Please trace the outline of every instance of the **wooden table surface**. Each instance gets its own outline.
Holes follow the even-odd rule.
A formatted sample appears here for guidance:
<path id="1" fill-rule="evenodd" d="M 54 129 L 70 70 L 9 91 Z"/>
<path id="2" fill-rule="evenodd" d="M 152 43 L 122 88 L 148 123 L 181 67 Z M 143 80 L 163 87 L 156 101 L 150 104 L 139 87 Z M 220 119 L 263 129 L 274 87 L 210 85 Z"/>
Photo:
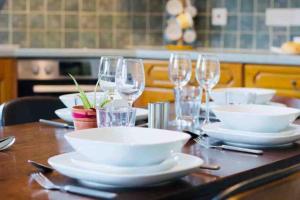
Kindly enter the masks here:
<path id="1" fill-rule="evenodd" d="M 300 162 L 300 145 L 296 144 L 292 148 L 265 150 L 264 154 L 259 156 L 242 153 L 212 149 L 205 149 L 191 141 L 184 147 L 184 152 L 201 157 L 207 164 L 219 164 L 222 168 L 217 171 L 203 170 L 199 169 L 198 171 L 172 183 L 161 186 L 131 189 L 109 189 L 118 193 L 118 199 L 198 199 L 202 197 L 208 198 L 214 195 L 219 191 L 233 184 L 251 177 L 280 168 L 286 167 Z M 38 123 L 30 123 L 20 125 L 5 127 L 0 130 L 0 137 L 11 135 L 16 136 L 16 142 L 9 150 L 0 152 L 0 199 L 90 199 L 85 197 L 54 191 L 43 190 L 40 186 L 30 179 L 30 173 L 36 171 L 27 162 L 28 158 L 39 162 L 46 163 L 48 158 L 54 155 L 72 151 L 73 150 L 64 138 L 64 134 L 72 130 L 56 128 Z M 47 176 L 58 184 L 68 183 L 77 184 L 76 181 L 55 173 L 53 173 Z M 292 103 L 286 99 L 275 99 L 278 101 L 289 103 L 293 106 L 295 102 L 299 104 L 299 100 Z M 300 120 L 296 122 L 300 124 Z"/>

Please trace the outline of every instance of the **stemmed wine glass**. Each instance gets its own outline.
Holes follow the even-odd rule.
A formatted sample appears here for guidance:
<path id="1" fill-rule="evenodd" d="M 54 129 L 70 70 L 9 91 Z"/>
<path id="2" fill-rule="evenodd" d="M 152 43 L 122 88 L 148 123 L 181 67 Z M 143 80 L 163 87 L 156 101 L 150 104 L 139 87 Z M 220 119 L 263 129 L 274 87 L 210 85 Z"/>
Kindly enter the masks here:
<path id="1" fill-rule="evenodd" d="M 117 66 L 116 75 L 116 87 L 118 92 L 121 96 L 122 98 L 127 100 L 130 107 L 131 106 L 132 106 L 134 101 L 141 95 L 145 87 L 145 81 L 144 68 L 143 61 L 140 59 L 123 59 L 122 64 Z"/>
<path id="2" fill-rule="evenodd" d="M 175 104 L 176 118 L 175 120 L 171 122 L 171 124 L 176 126 L 181 127 L 184 125 L 184 121 L 182 118 L 182 112 L 180 104 L 180 100 L 181 96 L 182 88 L 184 86 L 188 83 L 191 78 L 192 65 L 190 56 L 187 54 L 177 53 L 173 53 L 170 58 L 168 70 L 169 76 L 170 81 L 175 85 L 175 90 L 174 88 L 175 94 Z"/>
<path id="3" fill-rule="evenodd" d="M 201 88 L 203 88 L 205 92 L 206 102 L 206 109 L 205 113 L 206 113 L 204 122 L 202 123 L 205 124 L 210 123 L 209 108 L 209 98 L 211 90 L 218 82 L 220 78 L 220 64 L 219 60 L 216 56 L 212 55 L 199 55 L 197 60 L 196 69 L 196 78 Z"/>
<path id="4" fill-rule="evenodd" d="M 122 65 L 123 57 L 119 56 L 102 56 L 100 60 L 99 69 L 98 78 L 100 81 L 100 86 L 102 90 L 108 92 L 108 97 L 109 95 L 110 100 L 113 100 L 115 95 L 116 86 L 115 79 L 116 70 L 119 65 Z"/>

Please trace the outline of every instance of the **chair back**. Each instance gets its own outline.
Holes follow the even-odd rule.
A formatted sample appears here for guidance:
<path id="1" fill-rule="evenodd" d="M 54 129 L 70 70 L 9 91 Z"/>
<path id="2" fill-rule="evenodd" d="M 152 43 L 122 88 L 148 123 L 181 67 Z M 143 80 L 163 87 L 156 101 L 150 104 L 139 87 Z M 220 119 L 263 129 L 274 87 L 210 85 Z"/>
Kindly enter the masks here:
<path id="1" fill-rule="evenodd" d="M 19 124 L 39 121 L 39 119 L 53 119 L 57 118 L 54 112 L 56 110 L 65 107 L 61 101 L 57 97 L 45 96 L 29 96 L 27 97 L 23 97 L 15 99 L 5 103 L 3 107 L 1 119 L 2 126 L 14 125 Z"/>

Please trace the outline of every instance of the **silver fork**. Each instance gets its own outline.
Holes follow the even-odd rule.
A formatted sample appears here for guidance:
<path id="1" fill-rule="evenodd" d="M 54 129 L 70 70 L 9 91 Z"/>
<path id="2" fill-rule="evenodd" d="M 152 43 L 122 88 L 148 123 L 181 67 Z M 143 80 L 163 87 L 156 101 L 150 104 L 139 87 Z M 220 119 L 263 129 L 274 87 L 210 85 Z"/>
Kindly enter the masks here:
<path id="1" fill-rule="evenodd" d="M 247 148 L 237 147 L 234 146 L 221 144 L 222 145 L 213 145 L 209 143 L 210 142 L 206 140 L 208 139 L 204 139 L 203 136 L 199 136 L 199 137 L 193 139 L 195 142 L 202 146 L 206 148 L 210 148 L 223 149 L 228 150 L 241 152 L 255 154 L 263 154 L 263 151 L 261 150 L 251 149 Z"/>
<path id="2" fill-rule="evenodd" d="M 52 182 L 40 172 L 35 173 L 31 174 L 31 177 L 40 185 L 44 188 L 50 190 L 59 190 L 63 192 L 68 192 L 76 194 L 83 195 L 87 196 L 100 198 L 111 199 L 115 198 L 118 195 L 115 193 L 107 192 L 90 189 L 76 186 L 70 185 L 61 186 L 57 185 Z"/>

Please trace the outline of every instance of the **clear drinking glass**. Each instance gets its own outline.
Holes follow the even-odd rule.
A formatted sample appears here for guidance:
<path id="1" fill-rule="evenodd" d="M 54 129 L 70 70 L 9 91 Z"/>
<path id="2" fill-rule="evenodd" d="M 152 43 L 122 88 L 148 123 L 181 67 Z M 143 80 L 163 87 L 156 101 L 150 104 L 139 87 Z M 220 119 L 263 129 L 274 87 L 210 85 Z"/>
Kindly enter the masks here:
<path id="1" fill-rule="evenodd" d="M 186 85 L 189 81 L 191 77 L 192 65 L 190 56 L 187 54 L 175 53 L 170 55 L 172 56 L 170 57 L 168 71 L 170 80 L 175 86 L 174 93 L 175 91 L 175 101 L 176 115 L 176 119 L 170 123 L 172 124 L 170 125 L 176 125 L 174 126 L 182 127 L 184 123 L 183 119 L 182 118 L 182 112 L 180 104 L 180 98 L 182 90 L 182 87 Z"/>
<path id="2" fill-rule="evenodd" d="M 145 81 L 144 68 L 143 61 L 140 59 L 125 59 L 122 61 L 122 65 L 118 65 L 116 73 L 116 87 L 118 92 L 122 98 L 127 100 L 130 107 L 131 106 L 132 106 L 134 101 L 141 95 L 145 87 Z"/>
<path id="3" fill-rule="evenodd" d="M 113 100 L 115 93 L 116 88 L 115 77 L 117 66 L 121 65 L 123 60 L 123 57 L 119 56 L 102 56 L 100 60 L 99 69 L 98 78 L 100 81 L 100 86 L 102 90 L 108 92 L 108 95 L 111 100 Z"/>
<path id="4" fill-rule="evenodd" d="M 216 56 L 212 55 L 199 55 L 198 58 L 196 68 L 196 78 L 201 87 L 203 88 L 206 94 L 205 96 L 206 98 L 206 112 L 205 119 L 203 123 L 203 124 L 210 123 L 209 108 L 209 98 L 211 90 L 218 82 L 220 78 L 220 64 L 219 60 Z"/>
<path id="5" fill-rule="evenodd" d="M 97 125 L 99 128 L 102 127 L 106 127 L 125 126 L 133 126 L 135 125 L 136 115 L 136 109 L 131 107 L 109 107 L 105 108 L 97 109 Z"/>

